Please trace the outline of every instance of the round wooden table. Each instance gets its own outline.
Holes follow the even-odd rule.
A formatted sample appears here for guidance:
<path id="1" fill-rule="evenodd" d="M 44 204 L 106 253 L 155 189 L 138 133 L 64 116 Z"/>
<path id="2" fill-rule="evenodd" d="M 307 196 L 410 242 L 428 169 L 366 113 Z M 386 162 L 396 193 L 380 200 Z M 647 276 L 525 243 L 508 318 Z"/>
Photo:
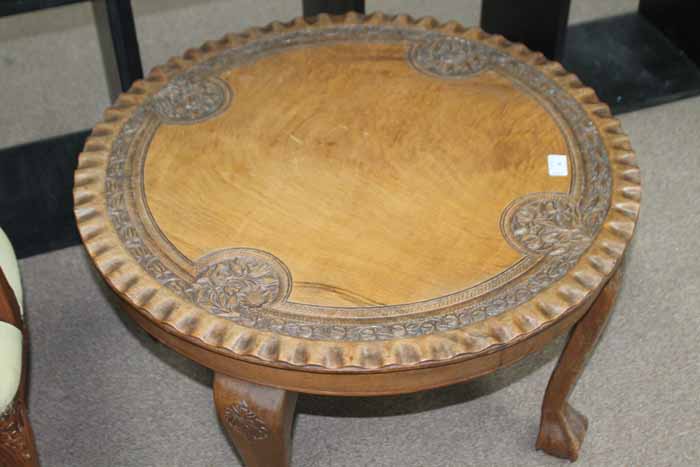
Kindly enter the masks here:
<path id="1" fill-rule="evenodd" d="M 398 16 L 348 14 L 272 24 L 210 42 L 160 66 L 118 98 L 88 139 L 75 174 L 75 212 L 84 244 L 101 275 L 120 297 L 127 313 L 159 341 L 214 371 L 214 400 L 221 421 L 248 466 L 281 466 L 289 464 L 291 422 L 297 393 L 344 395 L 383 395 L 419 391 L 469 380 L 515 362 L 573 328 L 545 395 L 537 447 L 553 455 L 576 459 L 588 423 L 566 400 L 610 312 L 619 281 L 622 260 L 635 228 L 640 198 L 640 177 L 628 139 L 605 105 L 572 74 L 524 46 L 452 23 Z"/>

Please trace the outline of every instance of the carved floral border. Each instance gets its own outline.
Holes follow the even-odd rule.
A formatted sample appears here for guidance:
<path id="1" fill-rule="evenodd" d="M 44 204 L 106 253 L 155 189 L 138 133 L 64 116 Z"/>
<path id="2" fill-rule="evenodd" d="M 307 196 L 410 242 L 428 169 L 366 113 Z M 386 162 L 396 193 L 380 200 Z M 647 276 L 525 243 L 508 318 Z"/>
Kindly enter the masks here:
<path id="1" fill-rule="evenodd" d="M 350 14 L 340 18 L 321 16 L 314 25 L 300 18 L 289 24 L 273 23 L 265 29 L 255 29 L 241 36 L 230 35 L 218 42 L 207 43 L 202 49 L 188 51 L 184 58 L 171 60 L 165 67 L 156 68 L 145 81 L 137 83 L 131 91 L 121 96 L 87 142 L 76 175 L 76 214 L 81 234 L 91 256 L 111 286 L 132 303 L 158 320 L 211 345 L 235 351 L 240 358 L 253 357 L 262 361 L 340 369 L 347 367 L 375 368 L 391 365 L 408 365 L 452 358 L 477 352 L 525 336 L 583 302 L 588 295 L 597 291 L 618 264 L 633 231 L 639 204 L 639 174 L 627 139 L 605 105 L 599 102 L 592 91 L 555 63 L 497 36 L 490 36 L 477 29 L 465 29 L 455 23 L 440 25 L 430 18 L 417 21 L 405 16 L 389 17 L 379 14 L 368 16 Z M 226 321 L 170 297 L 158 282 L 182 297 L 181 291 L 151 274 L 157 283 L 146 278 L 132 258 L 139 246 L 129 249 L 131 238 L 118 233 L 122 214 L 106 208 L 120 196 L 109 196 L 119 176 L 109 178 L 114 162 L 110 150 L 118 140 L 135 133 L 134 119 L 148 99 L 170 81 L 192 73 L 214 73 L 231 58 L 249 59 L 264 50 L 281 46 L 299 45 L 310 38 L 321 36 L 326 40 L 345 40 L 359 33 L 364 34 L 363 40 L 406 40 L 419 35 L 422 42 L 448 37 L 484 51 L 489 57 L 489 67 L 508 67 L 511 76 L 549 98 L 576 133 L 581 152 L 585 154 L 585 187 L 579 202 L 581 208 L 595 213 L 595 229 L 581 255 L 558 259 L 523 282 L 508 296 L 493 296 L 465 315 L 449 310 L 438 322 L 408 323 L 383 335 L 383 330 L 374 328 L 337 334 L 337 326 L 320 326 L 318 333 L 306 323 L 280 323 L 269 319 L 243 320 L 224 325 Z M 246 328 L 263 331 L 252 345 L 240 345 Z M 270 337 L 277 341 L 274 347 L 265 344 Z M 310 338 L 316 340 L 312 347 L 304 343 Z M 462 316 L 477 317 L 463 322 Z M 344 341 L 342 348 L 333 342 Z M 560 255 L 544 255 L 545 259 Z"/>

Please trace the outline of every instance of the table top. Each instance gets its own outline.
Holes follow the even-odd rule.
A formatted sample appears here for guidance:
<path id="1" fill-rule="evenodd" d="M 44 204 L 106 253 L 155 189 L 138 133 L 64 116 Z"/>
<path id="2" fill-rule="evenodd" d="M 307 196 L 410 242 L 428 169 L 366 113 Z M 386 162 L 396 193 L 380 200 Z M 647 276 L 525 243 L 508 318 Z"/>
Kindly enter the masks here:
<path id="1" fill-rule="evenodd" d="M 273 24 L 208 43 L 158 67 L 115 102 L 88 139 L 75 176 L 75 211 L 82 238 L 99 271 L 122 298 L 153 320 L 186 338 L 235 357 L 265 364 L 344 371 L 412 367 L 479 354 L 534 334 L 584 303 L 589 303 L 618 265 L 635 228 L 640 196 L 639 174 L 629 142 L 605 104 L 560 65 L 507 40 L 453 23 L 441 26 L 432 19 L 351 15 Z"/>

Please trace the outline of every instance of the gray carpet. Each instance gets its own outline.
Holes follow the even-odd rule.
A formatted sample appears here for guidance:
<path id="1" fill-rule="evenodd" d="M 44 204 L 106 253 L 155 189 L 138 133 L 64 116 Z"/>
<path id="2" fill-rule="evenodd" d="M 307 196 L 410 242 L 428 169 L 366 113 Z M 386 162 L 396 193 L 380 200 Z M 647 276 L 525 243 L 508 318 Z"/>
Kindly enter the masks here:
<path id="1" fill-rule="evenodd" d="M 641 219 L 617 309 L 571 400 L 590 419 L 591 423 L 578 466 L 700 466 L 700 373 L 699 369 L 700 285 L 700 208 L 697 201 L 700 190 L 700 98 L 622 116 L 622 120 L 636 147 L 643 173 L 644 192 Z M 150 339 L 118 311 L 88 264 L 84 251 L 78 247 L 22 260 L 32 347 L 31 386 L 31 413 L 43 466 L 202 466 L 239 465 L 234 452 L 216 421 L 210 392 L 211 374 Z M 293 464 L 299 466 L 552 466 L 568 464 L 534 450 L 539 407 L 545 386 L 562 341 L 515 366 L 470 383 L 408 396 L 375 398 L 300 397 L 295 425 Z"/>

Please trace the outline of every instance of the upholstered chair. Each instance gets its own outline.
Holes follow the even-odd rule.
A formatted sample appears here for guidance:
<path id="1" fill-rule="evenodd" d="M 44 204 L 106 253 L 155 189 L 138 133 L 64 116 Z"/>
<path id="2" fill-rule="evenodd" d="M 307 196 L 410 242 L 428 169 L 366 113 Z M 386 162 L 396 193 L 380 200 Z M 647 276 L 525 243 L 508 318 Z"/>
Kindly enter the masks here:
<path id="1" fill-rule="evenodd" d="M 14 251 L 5 233 L 0 228 L 0 466 L 37 466 L 38 462 L 33 434 L 28 420 L 26 399 L 27 355 L 28 344 L 27 333 L 23 318 L 23 296 L 18 266 Z"/>

